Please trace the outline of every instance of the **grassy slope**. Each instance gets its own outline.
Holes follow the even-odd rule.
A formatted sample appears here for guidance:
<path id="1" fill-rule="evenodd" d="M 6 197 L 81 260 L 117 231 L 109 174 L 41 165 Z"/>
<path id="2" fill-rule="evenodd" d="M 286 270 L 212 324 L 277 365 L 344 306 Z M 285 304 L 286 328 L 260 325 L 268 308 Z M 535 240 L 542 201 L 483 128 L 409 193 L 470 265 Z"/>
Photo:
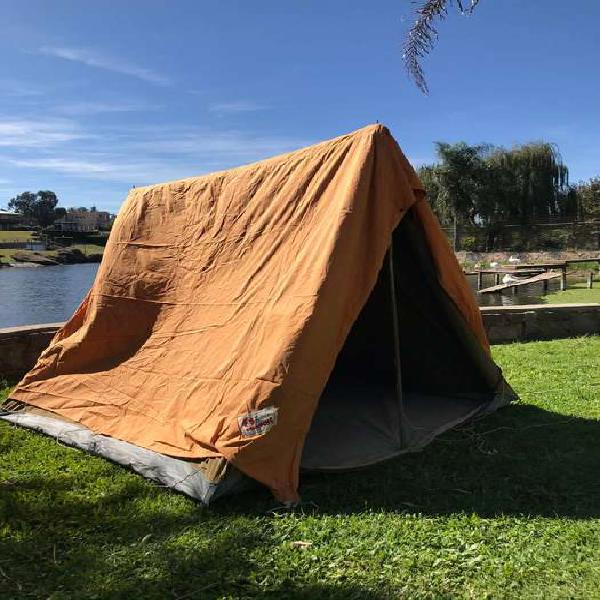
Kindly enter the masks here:
<path id="1" fill-rule="evenodd" d="M 32 231 L 10 231 L 0 230 L 0 242 L 17 241 L 22 242 L 30 240 L 32 237 Z M 11 249 L 6 249 L 0 248 L 0 262 L 11 262 L 10 256 L 19 250 Z"/>
<path id="2" fill-rule="evenodd" d="M 598 482 L 600 447 L 599 365 L 600 337 L 495 347 L 494 354 L 523 401 L 470 426 L 446 434 L 421 453 L 404 457 L 360 472 L 304 477 L 302 491 L 305 502 L 314 502 L 295 514 L 271 514 L 273 501 L 265 491 L 250 492 L 205 509 L 186 498 L 157 487 L 123 469 L 28 432 L 0 424 L 0 596 L 68 598 L 371 598 L 566 598 L 598 598 L 600 586 L 600 492 Z M 295 541 L 310 542 L 303 550 Z"/>
<path id="3" fill-rule="evenodd" d="M 25 231 L 0 230 L 0 242 L 17 241 L 22 242 L 30 240 L 33 236 L 34 232 L 29 230 Z"/>
<path id="4" fill-rule="evenodd" d="M 105 247 L 92 244 L 74 244 L 68 248 L 74 249 L 78 249 L 86 255 L 95 254 L 103 254 Z M 12 255 L 18 252 L 21 253 L 31 253 L 27 250 L 15 249 L 0 249 L 0 259 L 7 263 L 14 262 Z M 57 251 L 53 250 L 48 250 L 44 251 L 38 251 L 37 253 L 50 258 L 54 258 L 57 254 Z"/>
<path id="5" fill-rule="evenodd" d="M 75 249 L 79 249 L 83 253 L 87 255 L 94 254 L 103 254 L 106 247 L 92 244 L 73 244 L 68 248 Z"/>
<path id="6" fill-rule="evenodd" d="M 597 274 L 595 280 L 593 289 L 587 289 L 585 282 L 570 285 L 568 289 L 564 291 L 559 291 L 547 295 L 543 297 L 543 302 L 551 304 L 574 303 L 600 303 L 600 282 Z"/>

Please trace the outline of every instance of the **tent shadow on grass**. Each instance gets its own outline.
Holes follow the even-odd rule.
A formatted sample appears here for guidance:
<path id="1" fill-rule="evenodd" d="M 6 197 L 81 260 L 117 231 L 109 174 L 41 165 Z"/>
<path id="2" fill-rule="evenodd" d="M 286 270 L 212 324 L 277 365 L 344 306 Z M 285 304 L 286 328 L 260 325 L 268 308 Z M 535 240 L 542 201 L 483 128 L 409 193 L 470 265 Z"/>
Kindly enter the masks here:
<path id="1" fill-rule="evenodd" d="M 189 500 L 181 498 L 184 511 L 170 511 L 168 503 L 159 503 L 162 491 L 134 478 L 120 484 L 114 493 L 91 499 L 85 495 L 73 496 L 73 488 L 57 477 L 33 477 L 22 483 L 3 482 L 0 488 L 0 517 L 11 526 L 14 535 L 0 539 L 0 597 L 13 597 L 92 598 L 99 600 L 174 598 L 199 598 L 210 600 L 225 597 L 260 597 L 295 600 L 320 598 L 382 600 L 388 596 L 353 583 L 307 583 L 286 581 L 264 586 L 264 571 L 251 554 L 256 548 L 273 548 L 269 518 L 258 520 L 234 516 L 225 520 L 202 508 L 197 511 Z M 19 502 L 11 502 L 10 494 L 19 497 Z M 139 501 L 139 511 L 133 507 Z"/>
<path id="2" fill-rule="evenodd" d="M 301 489 L 303 500 L 308 503 L 305 510 L 314 510 L 324 513 L 350 513 L 368 510 L 379 510 L 440 515 L 465 512 L 487 517 L 503 514 L 585 518 L 600 516 L 600 493 L 597 476 L 600 471 L 600 422 L 551 412 L 529 405 L 514 404 L 479 422 L 470 424 L 448 432 L 419 453 L 407 454 L 373 467 L 341 473 L 303 473 Z M 256 503 L 248 492 L 233 500 L 222 499 L 215 510 L 246 511 Z"/>
<path id="3" fill-rule="evenodd" d="M 30 444 L 49 465 L 33 465 L 31 475 L 0 480 L 0 521 L 9 525 L 11 536 L 0 537 L 0 595 L 46 597 L 59 590 L 64 597 L 127 598 L 215 598 L 241 595 L 292 599 L 315 598 L 383 600 L 387 595 L 349 582 L 315 584 L 278 578 L 269 587 L 259 580 L 270 568 L 257 562 L 254 554 L 281 544 L 266 510 L 275 503 L 267 490 L 259 490 L 224 499 L 206 510 L 187 499 L 148 484 L 145 480 L 101 460 L 93 460 L 78 451 L 61 449 L 53 440 L 12 428 L 1 447 L 5 452 L 22 443 L 25 455 Z M 358 513 L 373 510 L 441 515 L 466 513 L 487 516 L 500 514 L 583 518 L 600 516 L 597 476 L 600 451 L 600 422 L 569 417 L 527 405 L 513 405 L 475 424 L 449 432 L 418 454 L 406 455 L 376 466 L 342 474 L 304 474 L 302 492 L 306 505 L 301 508 L 323 514 Z"/>

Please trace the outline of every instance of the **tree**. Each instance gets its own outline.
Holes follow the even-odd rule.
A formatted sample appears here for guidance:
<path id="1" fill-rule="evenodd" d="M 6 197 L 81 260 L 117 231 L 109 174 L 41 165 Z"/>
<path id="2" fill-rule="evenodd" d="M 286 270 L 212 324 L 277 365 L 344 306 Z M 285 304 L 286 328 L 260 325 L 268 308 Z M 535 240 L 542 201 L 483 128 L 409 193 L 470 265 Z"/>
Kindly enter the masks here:
<path id="1" fill-rule="evenodd" d="M 53 223 L 60 213 L 60 208 L 58 214 L 56 207 L 58 199 L 54 192 L 47 190 L 39 190 L 37 194 L 27 191 L 20 194 L 9 201 L 8 207 L 28 218 L 37 220 L 40 225 L 44 227 Z"/>
<path id="2" fill-rule="evenodd" d="M 18 213 L 29 218 L 34 218 L 34 214 L 36 199 L 36 194 L 26 191 L 11 199 L 8 203 L 9 210 L 13 210 Z"/>
<path id="3" fill-rule="evenodd" d="M 446 197 L 443 193 L 442 186 L 438 174 L 439 169 L 437 164 L 432 165 L 423 165 L 418 170 L 418 174 L 427 194 L 427 198 L 432 209 L 443 226 L 452 224 L 452 211 L 445 201 Z"/>
<path id="4" fill-rule="evenodd" d="M 449 7 L 454 6 L 463 14 L 470 14 L 478 4 L 480 0 L 424 0 L 416 10 L 417 18 L 408 33 L 403 49 L 403 59 L 409 75 L 423 93 L 428 94 L 428 88 L 421 63 L 421 59 L 431 52 L 439 34 L 434 24 L 435 20 L 442 20 L 447 16 Z"/>
<path id="5" fill-rule="evenodd" d="M 595 177 L 586 182 L 580 182 L 573 188 L 577 197 L 578 217 L 586 219 L 600 219 L 600 177 Z"/>
<path id="6" fill-rule="evenodd" d="M 437 197 L 435 202 L 439 211 L 447 218 L 451 216 L 454 230 L 453 239 L 455 250 L 458 244 L 458 224 L 461 219 L 466 219 L 473 223 L 476 215 L 476 199 L 480 192 L 482 173 L 485 167 L 483 162 L 482 155 L 485 150 L 486 146 L 470 146 L 463 142 L 452 144 L 441 142 L 436 142 L 436 149 L 440 162 L 435 169 L 428 174 L 431 182 L 432 176 L 437 188 Z"/>
<path id="7" fill-rule="evenodd" d="M 501 205 L 503 220 L 517 222 L 524 224 L 556 216 L 577 216 L 572 213 L 572 207 L 567 206 L 568 192 L 568 168 L 564 164 L 557 146 L 546 142 L 532 142 L 507 150 L 500 147 L 490 155 L 488 162 L 495 179 L 490 187 L 489 193 L 497 197 Z"/>
<path id="8" fill-rule="evenodd" d="M 497 237 L 506 223 L 519 223 L 524 225 L 554 217 L 577 218 L 583 204 L 579 199 L 583 193 L 568 185 L 568 169 L 563 163 L 557 147 L 545 142 L 528 143 L 509 149 L 483 144 L 471 146 L 463 142 L 455 144 L 437 142 L 436 146 L 439 163 L 422 167 L 419 172 L 433 210 L 444 225 L 454 225 L 454 241 L 457 246 L 458 226 L 462 221 L 485 231 L 486 245 L 490 250 L 495 246 Z M 589 199 L 586 205 L 595 206 L 593 193 L 585 190 Z"/>

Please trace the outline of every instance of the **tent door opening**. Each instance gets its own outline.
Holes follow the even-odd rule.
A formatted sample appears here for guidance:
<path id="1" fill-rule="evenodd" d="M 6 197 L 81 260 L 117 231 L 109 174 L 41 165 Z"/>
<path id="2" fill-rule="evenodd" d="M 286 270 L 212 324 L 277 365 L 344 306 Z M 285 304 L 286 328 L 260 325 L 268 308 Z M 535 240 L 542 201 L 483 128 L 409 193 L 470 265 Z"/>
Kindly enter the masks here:
<path id="1" fill-rule="evenodd" d="M 493 400 L 495 393 L 489 374 L 474 357 L 481 354 L 481 350 L 453 303 L 440 286 L 434 264 L 419 224 L 409 211 L 397 228 L 374 289 L 349 334 L 321 398 L 306 440 L 301 466 L 306 469 L 326 470 L 356 468 L 376 463 L 407 451 L 419 449 L 438 434 L 477 413 Z"/>

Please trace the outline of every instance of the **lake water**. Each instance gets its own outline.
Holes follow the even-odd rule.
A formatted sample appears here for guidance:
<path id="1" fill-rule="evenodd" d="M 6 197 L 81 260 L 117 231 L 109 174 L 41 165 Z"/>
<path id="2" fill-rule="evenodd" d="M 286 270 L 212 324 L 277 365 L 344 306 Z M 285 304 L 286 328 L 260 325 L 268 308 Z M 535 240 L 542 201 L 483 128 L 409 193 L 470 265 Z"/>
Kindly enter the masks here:
<path id="1" fill-rule="evenodd" d="M 73 313 L 93 283 L 99 265 L 95 263 L 41 267 L 0 268 L 0 328 L 23 325 L 58 322 L 67 320 Z"/>
<path id="2" fill-rule="evenodd" d="M 0 328 L 24 325 L 65 321 L 71 316 L 93 283 L 99 264 L 86 264 L 31 268 L 0 268 Z M 499 294 L 477 295 L 479 303 L 486 306 L 495 305 L 538 304 L 542 301 L 542 283 L 521 288 L 516 296 L 509 290 Z M 549 291 L 559 290 L 559 279 L 549 281 Z M 487 276 L 484 280 L 484 286 L 494 285 L 493 276 Z M 468 276 L 471 286 L 476 290 L 476 276 Z"/>

